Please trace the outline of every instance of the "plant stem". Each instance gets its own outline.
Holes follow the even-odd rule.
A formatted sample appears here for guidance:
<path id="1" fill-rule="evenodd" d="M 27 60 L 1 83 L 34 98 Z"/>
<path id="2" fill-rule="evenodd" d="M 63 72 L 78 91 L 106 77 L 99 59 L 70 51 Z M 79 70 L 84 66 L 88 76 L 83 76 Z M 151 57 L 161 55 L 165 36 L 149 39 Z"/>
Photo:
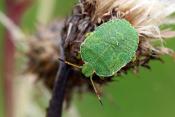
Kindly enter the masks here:
<path id="1" fill-rule="evenodd" d="M 14 44 L 13 44 L 11 35 L 9 31 L 6 31 L 5 34 L 5 45 L 4 49 L 5 51 L 4 55 L 5 59 L 4 64 L 4 77 L 5 101 L 5 111 L 6 117 L 13 117 L 13 75 L 14 57 L 15 49 Z M 17 0 L 6 0 L 5 3 L 6 9 L 6 13 L 9 18 L 17 25 L 21 24 L 20 23 L 21 18 L 26 9 L 31 1 L 32 0 L 27 0 L 20 2 L 15 1 Z"/>
<path id="2" fill-rule="evenodd" d="M 64 63 L 60 63 L 60 70 L 57 81 L 56 82 L 53 90 L 52 97 L 50 101 L 50 103 L 47 113 L 47 117 L 61 117 L 62 113 L 63 102 L 64 100 L 65 89 L 68 78 L 69 72 L 70 72 L 67 65 Z"/>

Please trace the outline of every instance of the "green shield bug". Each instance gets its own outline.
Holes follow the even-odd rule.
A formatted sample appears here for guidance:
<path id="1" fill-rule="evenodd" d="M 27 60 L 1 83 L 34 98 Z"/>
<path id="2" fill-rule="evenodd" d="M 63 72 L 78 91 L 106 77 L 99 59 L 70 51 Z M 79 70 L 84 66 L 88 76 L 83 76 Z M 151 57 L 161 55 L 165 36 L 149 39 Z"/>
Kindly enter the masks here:
<path id="1" fill-rule="evenodd" d="M 138 47 L 139 37 L 138 39 L 138 34 L 134 27 L 132 27 L 130 23 L 127 21 L 123 19 L 114 19 L 102 24 L 95 29 L 95 31 L 91 32 L 86 38 L 80 47 L 80 53 L 81 57 L 84 62 L 83 66 L 80 68 L 82 68 L 82 72 L 86 77 L 90 77 L 93 86 L 97 96 L 100 101 L 100 97 L 98 94 L 94 84 L 92 80 L 92 76 L 94 73 L 100 77 L 108 77 L 112 76 L 128 63 L 132 60 L 135 54 Z M 71 63 L 67 62 L 67 64 L 73 65 Z"/>
<path id="2" fill-rule="evenodd" d="M 106 77 L 112 76 L 113 75 L 128 63 L 131 61 L 134 56 L 138 46 L 138 36 L 137 32 L 131 25 L 128 21 L 121 19 L 114 19 L 104 23 L 95 29 L 95 31 L 89 34 L 81 45 L 80 47 L 80 51 L 81 57 L 85 64 L 84 64 L 82 68 L 82 72 L 86 77 L 90 77 L 91 76 L 95 73 L 99 76 Z"/>

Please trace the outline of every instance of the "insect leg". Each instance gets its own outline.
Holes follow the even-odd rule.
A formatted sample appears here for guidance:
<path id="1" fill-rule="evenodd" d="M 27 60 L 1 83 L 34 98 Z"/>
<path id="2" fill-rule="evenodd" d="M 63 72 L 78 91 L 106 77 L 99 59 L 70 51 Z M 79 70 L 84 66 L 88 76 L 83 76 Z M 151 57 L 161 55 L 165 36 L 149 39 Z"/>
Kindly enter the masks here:
<path id="1" fill-rule="evenodd" d="M 101 102 L 101 98 L 98 91 L 97 90 L 92 78 L 92 74 L 90 77 L 90 81 L 91 81 L 93 87 L 97 97 L 101 105 L 103 105 L 102 100 Z"/>
<path id="2" fill-rule="evenodd" d="M 77 65 L 64 60 L 60 58 L 58 58 L 58 59 L 66 64 L 74 67 L 80 69 L 83 67 L 78 65 Z"/>

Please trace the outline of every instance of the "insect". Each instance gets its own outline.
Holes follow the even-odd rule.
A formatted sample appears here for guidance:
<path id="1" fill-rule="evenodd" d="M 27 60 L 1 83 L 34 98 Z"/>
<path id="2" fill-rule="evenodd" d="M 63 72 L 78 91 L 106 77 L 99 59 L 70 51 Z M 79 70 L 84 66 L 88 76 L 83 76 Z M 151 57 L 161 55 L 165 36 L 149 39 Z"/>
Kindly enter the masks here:
<path id="1" fill-rule="evenodd" d="M 99 100 L 101 100 L 99 95 L 98 94 L 92 79 L 93 74 L 95 74 L 99 76 L 100 77 L 108 77 L 112 76 L 128 63 L 132 60 L 135 54 L 138 47 L 139 37 L 138 39 L 138 34 L 134 27 L 132 27 L 130 23 L 127 21 L 123 19 L 114 19 L 102 24 L 95 29 L 95 31 L 91 32 L 82 43 L 80 47 L 80 53 L 81 57 L 84 62 L 83 66 L 79 68 L 82 68 L 82 72 L 85 76 L 90 78 L 96 94 Z"/>

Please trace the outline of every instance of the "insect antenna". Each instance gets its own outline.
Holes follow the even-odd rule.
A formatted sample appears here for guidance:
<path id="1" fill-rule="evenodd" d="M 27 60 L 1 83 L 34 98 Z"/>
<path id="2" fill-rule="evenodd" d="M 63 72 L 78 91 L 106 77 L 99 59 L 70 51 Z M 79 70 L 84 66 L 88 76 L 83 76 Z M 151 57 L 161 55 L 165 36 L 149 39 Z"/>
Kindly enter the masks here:
<path id="1" fill-rule="evenodd" d="M 91 81 L 93 87 L 97 97 L 101 105 L 103 105 L 101 98 L 98 91 L 97 90 L 92 78 L 92 74 L 90 77 L 90 81 Z"/>
<path id="2" fill-rule="evenodd" d="M 78 65 L 77 65 L 67 61 L 62 59 L 63 58 L 58 58 L 58 59 L 66 64 L 67 64 L 76 68 L 81 69 L 83 67 Z"/>

